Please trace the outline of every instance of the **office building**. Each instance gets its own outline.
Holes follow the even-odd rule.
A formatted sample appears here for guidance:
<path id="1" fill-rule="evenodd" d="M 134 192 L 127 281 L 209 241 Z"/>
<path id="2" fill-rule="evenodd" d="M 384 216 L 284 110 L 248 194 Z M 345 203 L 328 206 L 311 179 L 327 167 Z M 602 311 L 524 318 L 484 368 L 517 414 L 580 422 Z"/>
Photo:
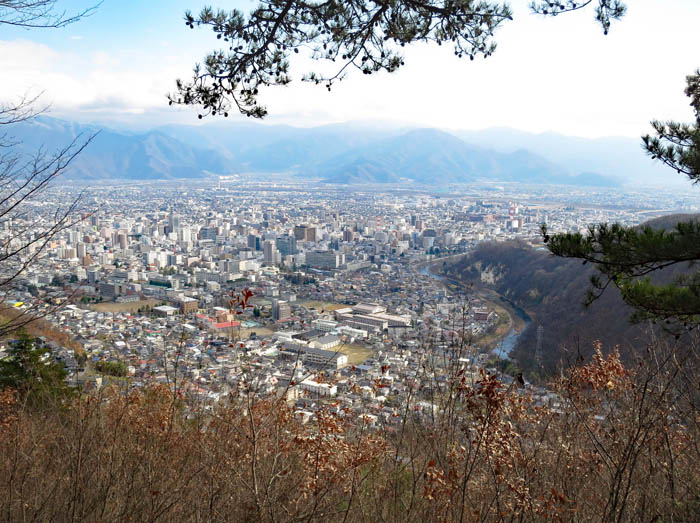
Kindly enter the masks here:
<path id="1" fill-rule="evenodd" d="M 294 235 L 297 241 L 317 242 L 317 232 L 316 228 L 306 225 L 300 225 L 295 227 L 294 231 Z"/>
<path id="2" fill-rule="evenodd" d="M 312 251 L 306 253 L 306 264 L 314 268 L 331 269 L 335 269 L 345 263 L 345 256 L 343 253 L 339 253 L 335 251 Z"/>
<path id="3" fill-rule="evenodd" d="M 293 255 L 297 254 L 297 240 L 295 236 L 284 236 L 276 239 L 276 247 L 279 251 L 281 256 Z"/>

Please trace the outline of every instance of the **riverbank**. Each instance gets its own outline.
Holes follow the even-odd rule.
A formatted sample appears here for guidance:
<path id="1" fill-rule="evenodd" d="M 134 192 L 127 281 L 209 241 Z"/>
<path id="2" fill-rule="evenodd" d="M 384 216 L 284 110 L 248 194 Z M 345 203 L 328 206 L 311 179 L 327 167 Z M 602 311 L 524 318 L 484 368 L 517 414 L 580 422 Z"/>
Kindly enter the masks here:
<path id="1" fill-rule="evenodd" d="M 475 293 L 502 318 L 497 324 L 493 331 L 476 338 L 473 343 L 488 352 L 497 356 L 502 359 L 508 359 L 510 353 L 517 343 L 520 336 L 531 322 L 533 320 L 528 313 L 501 295 L 490 289 L 482 288 Z M 439 263 L 427 262 L 418 267 L 418 272 L 434 279 L 442 284 L 452 292 L 462 291 L 467 284 L 457 278 L 442 274 L 442 259 Z"/>

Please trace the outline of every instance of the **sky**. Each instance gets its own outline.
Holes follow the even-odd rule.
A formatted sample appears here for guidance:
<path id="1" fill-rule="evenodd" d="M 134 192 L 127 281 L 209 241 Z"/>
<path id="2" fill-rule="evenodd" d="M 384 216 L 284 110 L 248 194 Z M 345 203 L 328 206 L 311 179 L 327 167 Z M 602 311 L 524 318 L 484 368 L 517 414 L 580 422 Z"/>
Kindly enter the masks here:
<path id="1" fill-rule="evenodd" d="M 683 91 L 686 77 L 700 66 L 699 0 L 628 0 L 628 14 L 604 36 L 590 9 L 547 19 L 528 12 L 528 0 L 511 0 L 515 19 L 496 31 L 498 48 L 492 57 L 472 61 L 456 58 L 449 46 L 422 44 L 406 47 L 405 66 L 397 72 L 366 76 L 355 70 L 331 92 L 299 80 L 314 65 L 302 55 L 292 62 L 292 85 L 267 89 L 261 96 L 270 113 L 265 122 L 305 126 L 348 121 L 379 121 L 452 129 L 474 129 L 508 127 L 536 133 L 550 131 L 583 137 L 636 136 L 649 132 L 650 119 L 690 121 L 692 113 Z M 194 0 L 105 0 L 92 15 L 62 29 L 23 29 L 0 26 L 0 102 L 27 92 L 43 92 L 43 101 L 51 105 L 51 116 L 87 122 L 112 123 L 134 128 L 153 127 L 169 123 L 200 124 L 193 108 L 168 107 L 166 93 L 173 91 L 175 78 L 189 78 L 193 65 L 219 45 L 212 31 L 203 28 L 191 30 L 184 25 L 183 14 L 188 9 L 197 12 L 205 3 Z M 85 0 L 58 0 L 57 5 L 71 14 L 93 4 Z M 254 2 L 219 0 L 213 7 L 251 9 Z"/>

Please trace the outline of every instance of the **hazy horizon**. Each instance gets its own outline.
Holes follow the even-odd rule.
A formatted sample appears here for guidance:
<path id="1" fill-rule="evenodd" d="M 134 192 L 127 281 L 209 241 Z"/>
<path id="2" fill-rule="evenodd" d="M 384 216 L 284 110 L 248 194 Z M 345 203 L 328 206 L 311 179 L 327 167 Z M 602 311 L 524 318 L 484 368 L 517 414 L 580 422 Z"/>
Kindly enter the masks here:
<path id="1" fill-rule="evenodd" d="M 470 133 L 504 131 L 535 136 L 551 135 L 583 140 L 630 139 L 640 138 L 640 145 L 642 133 L 635 135 L 612 134 L 592 137 L 550 129 L 535 131 L 504 125 L 496 125 L 477 128 L 438 126 L 408 120 L 370 119 L 352 119 L 324 122 L 282 122 L 274 119 L 232 118 L 211 117 L 202 119 L 167 121 L 154 121 L 148 117 L 148 113 L 129 119 L 102 117 L 83 113 L 65 114 L 49 109 L 40 116 L 84 125 L 109 128 L 118 131 L 147 132 L 170 126 L 179 126 L 195 128 L 255 125 L 262 125 L 270 127 L 286 127 L 300 129 L 315 129 L 327 127 L 356 127 L 362 129 L 389 129 L 394 130 L 433 129 L 451 133 L 466 132 Z"/>

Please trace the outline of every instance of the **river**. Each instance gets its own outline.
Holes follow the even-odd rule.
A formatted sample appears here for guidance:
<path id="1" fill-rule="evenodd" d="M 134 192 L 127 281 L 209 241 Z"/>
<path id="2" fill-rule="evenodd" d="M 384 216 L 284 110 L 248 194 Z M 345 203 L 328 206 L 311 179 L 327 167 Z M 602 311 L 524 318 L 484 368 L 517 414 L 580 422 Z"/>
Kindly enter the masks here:
<path id="1" fill-rule="evenodd" d="M 501 359 L 510 359 L 510 354 L 519 339 L 521 335 L 531 322 L 530 320 L 525 320 L 525 325 L 523 329 L 519 331 L 512 329 L 501 341 L 495 349 L 490 353 L 493 355 Z"/>
<path id="2" fill-rule="evenodd" d="M 505 337 L 500 341 L 498 346 L 490 353 L 502 359 L 509 359 L 510 354 L 521 335 L 531 322 L 531 319 L 524 310 L 501 296 L 500 299 L 509 305 L 515 312 L 515 313 L 525 321 L 525 325 L 522 330 L 511 329 Z M 418 270 L 422 274 L 439 281 L 445 280 L 445 277 L 435 274 L 429 270 L 430 264 L 427 264 Z"/>

